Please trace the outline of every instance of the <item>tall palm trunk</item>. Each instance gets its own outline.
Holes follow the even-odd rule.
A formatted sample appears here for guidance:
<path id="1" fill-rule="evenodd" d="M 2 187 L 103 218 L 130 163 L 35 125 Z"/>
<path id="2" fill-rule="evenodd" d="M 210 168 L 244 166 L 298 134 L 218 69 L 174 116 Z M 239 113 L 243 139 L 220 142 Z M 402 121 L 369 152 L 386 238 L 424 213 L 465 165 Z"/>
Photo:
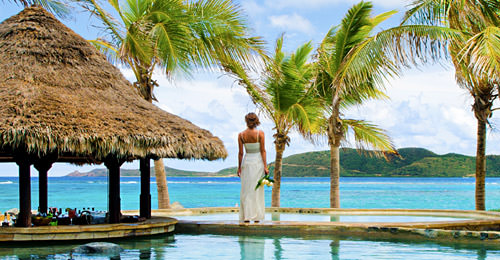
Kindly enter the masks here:
<path id="1" fill-rule="evenodd" d="M 475 96 L 475 100 L 473 106 L 474 113 L 477 120 L 477 137 L 476 160 L 476 169 L 475 176 L 476 180 L 475 195 L 476 210 L 485 210 L 485 188 L 486 166 L 486 158 L 485 154 L 486 148 L 486 127 L 488 119 L 491 115 L 491 108 L 493 104 L 493 96 L 488 92 L 486 93 L 477 93 Z"/>
<path id="2" fill-rule="evenodd" d="M 283 153 L 285 149 L 286 142 L 286 138 L 279 134 L 276 134 L 275 147 L 276 151 L 276 155 L 274 165 L 274 182 L 275 180 L 272 190 L 272 201 L 271 206 L 274 207 L 280 207 L 280 189 L 281 183 L 282 167 L 282 163 Z"/>
<path id="3" fill-rule="evenodd" d="M 340 177 L 340 156 L 339 152 L 340 148 L 340 142 L 343 136 L 342 124 L 339 115 L 340 115 L 339 108 L 338 103 L 334 109 L 332 115 L 329 119 L 328 132 L 328 140 L 330 148 L 330 208 L 340 208 L 340 191 L 339 187 Z"/>
<path id="4" fill-rule="evenodd" d="M 158 208 L 161 209 L 165 209 L 170 208 L 170 203 L 168 189 L 166 176 L 165 169 L 163 161 L 163 159 L 158 159 L 160 160 L 154 160 L 155 175 L 157 184 L 158 202 Z"/>
<path id="5" fill-rule="evenodd" d="M 331 185 L 330 192 L 330 208 L 340 208 L 340 189 L 339 191 L 340 168 L 339 145 L 334 144 L 330 144 L 330 168 L 331 166 L 330 175 L 330 187 Z"/>
<path id="6" fill-rule="evenodd" d="M 476 180 L 475 196 L 476 204 L 476 210 L 485 210 L 485 186 L 486 164 L 485 150 L 486 146 L 486 122 L 481 120 L 477 120 L 477 138 L 476 161 L 476 172 L 475 176 Z"/>

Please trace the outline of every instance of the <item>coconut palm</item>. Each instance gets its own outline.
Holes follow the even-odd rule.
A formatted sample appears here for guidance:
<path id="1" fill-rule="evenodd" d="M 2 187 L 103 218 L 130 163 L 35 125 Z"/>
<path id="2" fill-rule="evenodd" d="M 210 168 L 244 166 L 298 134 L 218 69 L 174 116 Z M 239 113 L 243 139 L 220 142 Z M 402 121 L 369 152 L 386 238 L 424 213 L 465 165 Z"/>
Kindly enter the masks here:
<path id="1" fill-rule="evenodd" d="M 280 190 L 282 171 L 282 160 L 284 151 L 290 140 L 289 133 L 295 129 L 306 137 L 319 130 L 319 120 L 321 116 L 321 106 L 311 85 L 311 81 L 314 74 L 312 65 L 307 62 L 313 48 L 310 42 L 303 45 L 290 55 L 286 55 L 283 51 L 283 36 L 276 40 L 274 56 L 270 58 L 264 58 L 265 69 L 260 84 L 249 78 L 249 73 L 237 64 L 225 64 L 226 70 L 236 77 L 239 81 L 248 91 L 254 101 L 266 116 L 272 120 L 275 132 L 273 136 L 276 152 L 273 175 L 275 180 L 272 192 L 272 207 L 280 207 Z"/>
<path id="2" fill-rule="evenodd" d="M 314 84 L 319 95 L 325 103 L 325 113 L 327 117 L 327 126 L 325 130 L 330 148 L 331 163 L 331 175 L 330 207 L 335 208 L 340 207 L 339 185 L 340 169 L 339 149 L 343 142 L 347 141 L 347 136 L 352 135 L 358 148 L 370 148 L 374 150 L 376 155 L 384 155 L 384 152 L 395 152 L 395 149 L 387 134 L 381 129 L 370 123 L 364 121 L 344 118 L 343 113 L 353 106 L 362 104 L 365 100 L 385 98 L 383 91 L 383 80 L 388 77 L 397 75 L 400 68 L 385 51 L 387 44 L 382 44 L 378 38 L 379 34 L 372 35 L 373 29 L 380 23 L 395 13 L 394 11 L 383 13 L 371 19 L 372 4 L 368 2 L 361 2 L 349 9 L 341 24 L 330 29 L 324 38 L 317 51 L 316 69 L 317 73 Z M 388 41 L 390 34 L 386 33 L 382 39 Z"/>
<path id="3" fill-rule="evenodd" d="M 472 0 L 418 0 L 413 2 L 410 9 L 405 14 L 404 24 L 417 24 L 435 27 L 437 32 L 454 30 L 460 37 L 447 37 L 447 47 L 456 72 L 456 78 L 458 85 L 467 91 L 473 99 L 472 109 L 477 123 L 476 173 L 476 191 L 475 195 L 476 205 L 476 210 L 485 210 L 485 186 L 486 164 L 485 150 L 486 146 L 486 129 L 493 112 L 493 103 L 498 98 L 500 83 L 500 1 Z M 425 41 L 416 41 L 414 45 L 422 46 L 429 43 Z"/>
<path id="4" fill-rule="evenodd" d="M 82 0 L 83 6 L 97 16 L 103 24 L 108 37 L 91 41 L 96 47 L 108 55 L 111 60 L 124 64 L 132 70 L 136 79 L 135 86 L 143 97 L 150 102 L 156 100 L 154 96 L 154 88 L 158 86 L 157 82 L 152 79 L 155 68 L 161 68 L 171 78 L 176 71 L 189 73 L 192 68 L 208 67 L 219 64 L 219 60 L 252 61 L 252 52 L 260 52 L 262 43 L 259 38 L 248 37 L 248 29 L 243 18 L 240 8 L 229 0 L 205 0 L 193 1 L 171 0 L 128 0 L 121 5 L 117 0 L 108 0 L 109 4 L 118 15 L 117 19 L 108 14 L 95 0 Z M 155 172 L 158 189 L 159 208 L 169 208 L 168 190 L 164 168 L 161 160 L 155 160 Z"/>

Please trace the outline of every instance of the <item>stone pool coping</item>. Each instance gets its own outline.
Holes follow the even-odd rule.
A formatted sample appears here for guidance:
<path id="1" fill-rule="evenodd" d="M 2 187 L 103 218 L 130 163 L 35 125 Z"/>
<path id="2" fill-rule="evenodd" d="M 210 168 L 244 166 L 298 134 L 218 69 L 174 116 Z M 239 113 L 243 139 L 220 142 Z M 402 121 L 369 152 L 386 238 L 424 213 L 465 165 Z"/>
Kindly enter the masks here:
<path id="1" fill-rule="evenodd" d="M 257 224 L 246 224 L 233 220 L 224 221 L 218 220 L 179 220 L 175 229 L 175 233 L 204 233 L 242 235 L 248 234 L 277 235 L 332 235 L 377 238 L 383 239 L 398 238 L 467 243 L 500 243 L 500 232 L 491 230 L 500 230 L 500 212 L 464 210 L 403 209 L 343 209 L 321 208 L 280 208 L 270 207 L 265 210 L 269 213 L 278 212 L 289 213 L 350 215 L 362 215 L 435 216 L 469 218 L 471 220 L 416 222 L 344 222 L 292 221 L 273 221 L 267 220 Z M 206 207 L 204 208 L 188 208 L 153 210 L 152 215 L 157 216 L 168 216 L 174 218 L 178 216 L 212 214 L 221 213 L 237 213 L 239 209 L 235 207 Z M 135 213 L 135 211 L 127 211 L 127 213 Z"/>
<path id="2" fill-rule="evenodd" d="M 147 236 L 173 232 L 178 221 L 176 219 L 167 217 L 159 217 L 155 217 L 139 223 L 100 224 L 92 225 L 45 226 L 25 227 L 27 228 L 15 227 L 0 227 L 0 242 L 19 242 L 56 241 L 89 240 L 98 240 L 122 238 L 132 237 Z"/>

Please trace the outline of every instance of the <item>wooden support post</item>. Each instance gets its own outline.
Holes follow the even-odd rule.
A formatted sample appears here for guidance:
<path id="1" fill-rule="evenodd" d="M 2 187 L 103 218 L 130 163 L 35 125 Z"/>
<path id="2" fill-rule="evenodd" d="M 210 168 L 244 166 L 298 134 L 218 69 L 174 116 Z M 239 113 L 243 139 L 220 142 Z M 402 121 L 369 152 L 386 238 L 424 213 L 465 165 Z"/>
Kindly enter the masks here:
<path id="1" fill-rule="evenodd" d="M 37 169 L 39 172 L 39 209 L 41 213 L 47 213 L 48 209 L 48 169 L 41 170 Z"/>
<path id="2" fill-rule="evenodd" d="M 16 221 L 16 226 L 21 227 L 31 227 L 31 187 L 30 172 L 31 160 L 27 154 L 26 154 L 16 156 L 15 160 L 19 167 L 19 213 L 18 217 Z"/>
<path id="3" fill-rule="evenodd" d="M 109 157 L 104 161 L 105 165 L 108 169 L 108 212 L 109 220 L 108 218 L 109 223 L 119 223 L 121 215 L 120 186 L 120 166 L 122 165 L 123 161 L 113 157 Z"/>
<path id="4" fill-rule="evenodd" d="M 150 182 L 150 159 L 148 158 L 142 158 L 144 159 L 140 159 L 140 168 L 141 182 L 140 205 L 140 217 L 144 217 L 148 219 L 151 218 L 151 205 Z"/>
<path id="5" fill-rule="evenodd" d="M 35 162 L 34 166 L 37 170 L 39 173 L 39 211 L 42 213 L 47 213 L 48 209 L 48 182 L 47 178 L 48 176 L 48 172 L 52 165 L 55 160 L 51 160 L 43 158 Z"/>

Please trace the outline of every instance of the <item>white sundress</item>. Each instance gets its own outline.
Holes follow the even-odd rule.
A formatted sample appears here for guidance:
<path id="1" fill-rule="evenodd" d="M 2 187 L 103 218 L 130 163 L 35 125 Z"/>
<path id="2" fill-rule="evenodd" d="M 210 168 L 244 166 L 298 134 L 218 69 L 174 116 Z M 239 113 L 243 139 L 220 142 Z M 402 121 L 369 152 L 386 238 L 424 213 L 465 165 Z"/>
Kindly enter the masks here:
<path id="1" fill-rule="evenodd" d="M 245 155 L 242 162 L 241 169 L 241 185 L 240 200 L 239 221 L 260 221 L 264 220 L 265 212 L 264 189 L 263 185 L 256 190 L 255 187 L 260 178 L 264 177 L 264 167 L 260 151 L 260 144 L 257 137 L 257 143 L 244 143 L 245 151 Z"/>

